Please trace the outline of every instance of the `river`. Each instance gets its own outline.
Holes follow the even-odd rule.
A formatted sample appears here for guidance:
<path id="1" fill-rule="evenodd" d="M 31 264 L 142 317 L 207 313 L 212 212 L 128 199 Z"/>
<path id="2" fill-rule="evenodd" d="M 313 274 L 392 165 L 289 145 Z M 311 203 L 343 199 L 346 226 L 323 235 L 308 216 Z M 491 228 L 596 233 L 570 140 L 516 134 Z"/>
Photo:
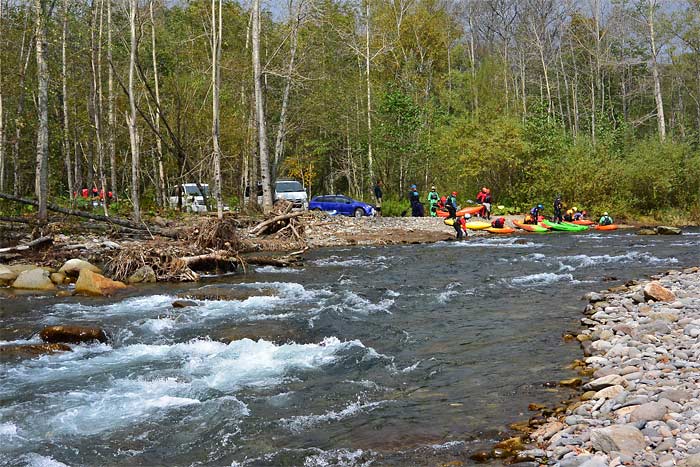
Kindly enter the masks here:
<path id="1" fill-rule="evenodd" d="M 562 341 L 562 332 L 579 329 L 583 294 L 668 269 L 700 265 L 700 232 L 693 230 L 679 237 L 642 237 L 626 232 L 485 237 L 459 242 L 374 248 L 327 249 L 310 252 L 302 269 L 259 268 L 251 274 L 211 278 L 198 285 L 160 285 L 144 287 L 115 299 L 63 298 L 29 296 L 0 298 L 0 345 L 37 341 L 34 333 L 49 324 L 101 325 L 113 335 L 112 343 L 73 346 L 73 351 L 29 360 L 0 362 L 0 465 L 64 466 L 113 465 L 215 466 L 222 465 L 304 466 L 432 465 L 457 460 L 469 465 L 468 454 L 497 440 L 510 422 L 528 419 L 528 402 L 555 403 L 570 395 L 566 389 L 553 389 L 547 383 L 575 375 L 565 367 L 581 354 L 576 345 Z M 174 310 L 171 305 L 177 294 L 193 287 L 275 289 L 275 296 L 256 296 L 242 301 L 198 301 L 198 306 Z M 268 336 L 269 340 L 245 339 L 247 335 Z"/>

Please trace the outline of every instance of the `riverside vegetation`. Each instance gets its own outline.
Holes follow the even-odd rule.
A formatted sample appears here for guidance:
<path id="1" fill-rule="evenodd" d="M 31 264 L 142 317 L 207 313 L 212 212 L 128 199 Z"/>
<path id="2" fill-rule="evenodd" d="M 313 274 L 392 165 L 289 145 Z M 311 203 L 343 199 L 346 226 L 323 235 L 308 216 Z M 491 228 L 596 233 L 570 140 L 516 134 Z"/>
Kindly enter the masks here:
<path id="1" fill-rule="evenodd" d="M 339 192 L 370 201 L 374 179 L 384 179 L 386 198 L 400 199 L 409 184 L 436 185 L 441 192 L 459 190 L 461 200 L 484 185 L 491 187 L 497 204 L 523 207 L 535 202 L 546 202 L 558 192 L 572 205 L 632 216 L 648 216 L 676 224 L 698 222 L 700 187 L 700 79 L 699 4 L 692 0 L 611 2 L 397 0 L 393 2 L 297 0 L 245 6 L 235 2 L 88 1 L 34 2 L 0 2 L 0 192 L 38 199 L 37 214 L 45 222 L 47 200 L 67 207 L 74 192 L 95 186 L 114 193 L 123 211 L 138 220 L 143 212 L 164 211 L 173 188 L 185 182 L 210 183 L 212 207 L 241 206 L 246 187 L 262 182 L 266 210 L 272 204 L 271 181 L 282 174 L 302 180 L 311 193 Z M 2 202 L 4 214 L 16 213 L 19 207 Z"/>

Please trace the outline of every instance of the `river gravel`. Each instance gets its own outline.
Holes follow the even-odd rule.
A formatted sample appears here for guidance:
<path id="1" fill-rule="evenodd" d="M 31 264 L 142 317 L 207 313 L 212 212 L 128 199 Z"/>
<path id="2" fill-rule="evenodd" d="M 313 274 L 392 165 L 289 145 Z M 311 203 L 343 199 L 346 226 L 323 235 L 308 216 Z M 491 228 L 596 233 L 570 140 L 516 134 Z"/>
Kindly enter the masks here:
<path id="1" fill-rule="evenodd" d="M 563 467 L 611 467 L 622 465 L 671 467 L 700 465 L 700 314 L 700 268 L 690 268 L 653 277 L 651 282 L 636 283 L 612 292 L 590 293 L 582 324 L 588 328 L 576 337 L 583 346 L 586 364 L 593 372 L 592 380 L 583 385 L 581 401 L 570 405 L 561 417 L 551 419 L 530 436 L 545 450 L 539 451 L 540 461 Z"/>

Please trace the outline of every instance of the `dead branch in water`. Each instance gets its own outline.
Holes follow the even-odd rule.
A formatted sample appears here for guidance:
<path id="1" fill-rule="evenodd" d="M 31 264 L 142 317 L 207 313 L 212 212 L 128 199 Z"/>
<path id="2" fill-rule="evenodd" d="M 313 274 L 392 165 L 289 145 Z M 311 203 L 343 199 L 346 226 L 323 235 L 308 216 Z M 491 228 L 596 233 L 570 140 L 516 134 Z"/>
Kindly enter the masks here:
<path id="1" fill-rule="evenodd" d="M 275 232 L 286 225 L 285 221 L 290 220 L 300 216 L 304 214 L 302 211 L 298 212 L 289 213 L 277 216 L 262 222 L 258 224 L 250 230 L 251 234 L 258 236 L 264 233 L 268 230 L 272 228 L 272 226 L 278 225 L 280 227 L 278 229 L 274 229 Z"/>

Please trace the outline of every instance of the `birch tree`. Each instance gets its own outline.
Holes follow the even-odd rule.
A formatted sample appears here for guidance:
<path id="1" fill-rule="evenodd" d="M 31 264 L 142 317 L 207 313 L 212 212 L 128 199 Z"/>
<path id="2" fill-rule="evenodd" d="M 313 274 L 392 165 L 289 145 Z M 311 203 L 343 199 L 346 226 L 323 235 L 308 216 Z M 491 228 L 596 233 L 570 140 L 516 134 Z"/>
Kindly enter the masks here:
<path id="1" fill-rule="evenodd" d="M 263 191 L 263 211 L 268 212 L 272 209 L 273 198 L 269 154 L 267 138 L 266 119 L 264 107 L 263 84 L 263 76 L 260 57 L 260 31 L 261 27 L 260 14 L 260 0 L 253 0 L 252 41 L 252 56 L 254 80 L 254 85 L 255 103 L 258 134 L 258 141 L 260 168 L 260 175 Z"/>
<path id="2" fill-rule="evenodd" d="M 35 192 L 39 203 L 38 208 L 38 221 L 45 224 L 48 219 L 47 205 L 48 189 L 48 162 L 49 140 L 49 118 L 48 99 L 49 73 L 47 60 L 48 44 L 48 23 L 50 14 L 48 0 L 34 0 L 36 28 L 37 91 L 37 106 L 38 120 L 36 154 Z"/>
<path id="3" fill-rule="evenodd" d="M 66 177 L 68 193 L 72 200 L 74 191 L 71 158 L 70 131 L 69 122 L 69 100 L 68 96 L 67 59 L 66 49 L 68 29 L 69 7 L 69 0 L 63 0 L 62 36 L 61 43 L 61 61 L 62 65 L 61 69 L 62 87 L 62 114 L 63 118 L 62 125 L 63 130 L 62 137 L 62 148 L 66 173 Z"/>
<path id="4" fill-rule="evenodd" d="M 132 215 L 135 222 L 139 222 L 141 218 L 139 198 L 140 190 L 139 186 L 140 152 L 139 146 L 140 142 L 137 121 L 137 110 L 135 92 L 135 79 L 138 42 L 137 29 L 138 0 L 129 0 L 128 16 L 129 22 L 130 36 L 129 72 L 128 83 L 128 93 L 130 112 L 126 115 L 127 124 L 129 128 L 131 155 L 131 175 L 132 181 L 131 192 L 133 211 Z"/>
<path id="5" fill-rule="evenodd" d="M 212 135 L 215 185 L 215 195 L 217 206 L 217 215 L 219 219 L 223 218 L 222 176 L 221 171 L 221 152 L 219 138 L 220 134 L 220 86 L 221 82 L 220 75 L 220 69 L 222 38 L 222 0 L 218 0 L 218 13 L 217 10 L 217 0 L 212 0 L 211 7 L 211 32 L 212 92 Z"/>
<path id="6" fill-rule="evenodd" d="M 167 207 L 168 203 L 168 198 L 165 183 L 165 172 L 164 167 L 162 141 L 160 129 L 160 118 L 161 107 L 159 78 L 156 49 L 156 37 L 154 7 L 154 0 L 150 0 L 149 6 L 151 25 L 151 39 L 152 63 L 154 79 L 154 89 L 156 104 L 156 111 L 154 117 L 154 123 L 156 135 L 156 152 L 157 174 L 157 195 L 159 204 L 163 207 Z"/>

